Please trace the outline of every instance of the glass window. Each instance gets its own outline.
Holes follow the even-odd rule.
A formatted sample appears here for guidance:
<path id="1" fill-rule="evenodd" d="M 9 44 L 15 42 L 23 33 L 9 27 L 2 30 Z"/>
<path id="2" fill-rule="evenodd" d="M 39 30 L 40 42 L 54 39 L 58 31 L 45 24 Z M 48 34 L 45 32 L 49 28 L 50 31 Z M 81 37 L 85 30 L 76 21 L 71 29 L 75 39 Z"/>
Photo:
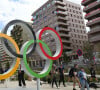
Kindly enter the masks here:
<path id="1" fill-rule="evenodd" d="M 36 19 L 36 16 L 33 16 L 33 19 Z"/>
<path id="2" fill-rule="evenodd" d="M 50 7 L 50 3 L 49 5 L 48 3 L 47 8 Z"/>
<path id="3" fill-rule="evenodd" d="M 43 10 L 46 10 L 44 6 Z"/>
<path id="4" fill-rule="evenodd" d="M 41 13 L 43 11 L 41 10 L 38 12 Z"/>
<path id="5" fill-rule="evenodd" d="M 52 2 L 52 6 L 54 4 L 55 0 L 53 0 Z"/>
<path id="6" fill-rule="evenodd" d="M 59 27 L 57 26 L 56 25 L 55 30 L 59 31 Z"/>

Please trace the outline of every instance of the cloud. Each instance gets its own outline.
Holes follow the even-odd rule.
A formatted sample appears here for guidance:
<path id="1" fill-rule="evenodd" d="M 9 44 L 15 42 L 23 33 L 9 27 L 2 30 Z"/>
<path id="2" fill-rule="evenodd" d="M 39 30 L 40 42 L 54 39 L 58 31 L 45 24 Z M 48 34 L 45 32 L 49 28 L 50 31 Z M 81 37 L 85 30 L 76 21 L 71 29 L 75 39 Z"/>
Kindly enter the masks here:
<path id="1" fill-rule="evenodd" d="M 25 21 L 30 22 L 32 17 L 31 16 L 32 13 L 38 8 L 46 2 L 48 0 L 35 0 L 37 1 L 33 0 L 2 0 L 2 2 L 0 4 L 0 21 L 1 25 L 0 23 L 0 29 L 3 29 L 4 24 L 5 25 L 10 21 L 14 19 L 20 19 Z"/>
<path id="2" fill-rule="evenodd" d="M 0 21 L 0 31 L 4 26 L 4 25 L 3 21 Z"/>
<path id="3" fill-rule="evenodd" d="M 82 4 L 81 3 L 82 0 L 69 0 L 70 1 L 78 4 Z"/>
<path id="4" fill-rule="evenodd" d="M 31 16 L 32 13 L 47 1 L 49 0 L 2 0 L 0 4 L 0 30 L 3 29 L 4 24 L 5 25 L 10 21 L 14 19 L 20 19 L 25 21 L 30 22 L 32 17 Z M 81 4 L 81 0 L 68 0 L 75 3 Z"/>

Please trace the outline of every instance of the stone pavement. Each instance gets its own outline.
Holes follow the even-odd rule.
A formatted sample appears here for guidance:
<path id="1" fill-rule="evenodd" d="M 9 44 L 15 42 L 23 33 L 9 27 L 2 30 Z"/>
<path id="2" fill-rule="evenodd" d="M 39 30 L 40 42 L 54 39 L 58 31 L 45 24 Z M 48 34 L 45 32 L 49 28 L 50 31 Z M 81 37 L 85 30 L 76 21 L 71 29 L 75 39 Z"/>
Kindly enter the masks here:
<path id="1" fill-rule="evenodd" d="M 8 82 L 4 84 L 0 84 L 0 90 L 23 90 L 21 89 L 26 90 L 36 90 L 37 86 L 36 81 L 26 81 L 27 86 L 25 87 L 27 88 L 18 87 L 18 82 L 16 81 L 11 81 L 9 82 L 8 80 Z M 55 88 L 57 87 L 52 88 L 51 85 L 46 84 L 42 84 L 44 85 L 40 86 L 41 89 L 39 90 L 72 90 L 72 84 L 68 84 L 67 87 L 64 87 L 61 85 L 60 89 Z M 77 85 L 76 89 L 79 90 L 80 90 Z M 91 89 L 89 90 L 93 90 L 95 89 Z M 100 89 L 96 89 L 99 90 L 100 90 Z"/>

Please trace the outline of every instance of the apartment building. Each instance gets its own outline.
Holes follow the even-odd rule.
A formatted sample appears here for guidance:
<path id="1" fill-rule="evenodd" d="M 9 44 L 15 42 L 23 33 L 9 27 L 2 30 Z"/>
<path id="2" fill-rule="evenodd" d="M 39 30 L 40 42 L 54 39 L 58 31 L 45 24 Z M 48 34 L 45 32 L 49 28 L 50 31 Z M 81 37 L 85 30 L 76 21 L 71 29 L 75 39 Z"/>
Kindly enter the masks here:
<path id="1" fill-rule="evenodd" d="M 13 59 L 14 58 L 12 58 L 7 54 L 3 48 L 3 46 L 0 40 L 0 69 L 1 67 L 4 71 L 8 68 L 9 70 L 10 66 L 11 62 L 12 64 Z"/>
<path id="2" fill-rule="evenodd" d="M 84 20 L 81 7 L 80 5 L 76 4 L 66 0 L 48 0 L 47 2 L 34 12 L 33 13 L 32 15 L 33 27 L 36 32 L 40 29 L 44 28 L 45 27 L 50 27 L 55 29 L 59 34 L 62 40 L 64 49 L 63 49 L 64 51 L 70 53 L 68 52 L 73 51 L 68 55 L 72 55 L 76 57 L 77 57 L 76 52 L 78 49 L 82 49 L 84 43 L 88 40 L 86 32 L 85 23 L 84 25 Z M 51 47 L 56 46 L 52 43 L 53 44 L 49 46 Z M 43 38 L 43 39 L 47 39 L 48 42 L 48 38 Z M 49 37 L 49 42 L 50 40 L 52 41 Z M 54 38 L 52 37 L 51 37 L 52 39 Z M 55 51 L 54 48 L 53 51 Z M 45 37 L 45 35 L 43 36 Z"/>
<path id="3" fill-rule="evenodd" d="M 12 29 L 11 32 L 11 36 L 16 42 L 19 47 L 20 50 L 23 44 L 24 46 L 24 43 L 28 41 L 33 39 L 34 38 L 30 36 L 34 36 L 32 34 L 28 29 L 28 28 L 25 27 L 27 26 L 22 25 L 19 23 L 20 24 L 15 24 Z M 27 61 L 29 64 L 29 65 L 33 70 L 43 67 L 45 63 L 45 59 L 44 61 L 40 56 L 39 54 L 38 56 L 38 53 L 36 51 L 34 52 L 28 57 L 27 56 Z M 27 22 L 27 25 L 28 23 L 31 27 L 32 25 L 32 24 Z"/>
<path id="4" fill-rule="evenodd" d="M 99 50 L 100 50 L 99 46 L 100 48 L 100 0 L 83 0 L 81 3 L 84 7 L 83 11 L 86 13 L 85 18 L 86 19 L 88 20 L 87 25 L 89 28 L 90 26 L 90 32 L 88 34 L 89 39 L 90 43 L 94 46 L 94 51 L 96 52 L 100 52 Z"/>

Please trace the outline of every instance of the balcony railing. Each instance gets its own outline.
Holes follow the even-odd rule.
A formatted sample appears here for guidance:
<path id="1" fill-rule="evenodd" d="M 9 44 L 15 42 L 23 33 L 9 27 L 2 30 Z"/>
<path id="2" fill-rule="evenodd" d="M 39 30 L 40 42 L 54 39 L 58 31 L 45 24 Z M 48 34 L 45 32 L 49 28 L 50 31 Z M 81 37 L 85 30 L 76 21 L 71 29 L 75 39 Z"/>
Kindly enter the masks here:
<path id="1" fill-rule="evenodd" d="M 100 17 L 95 19 L 94 19 L 88 22 L 87 25 L 87 26 L 91 26 L 92 25 L 100 22 Z"/>
<path id="2" fill-rule="evenodd" d="M 57 6 L 57 8 L 56 6 L 57 10 L 61 10 L 66 11 L 66 8 L 61 6 Z"/>
<path id="3" fill-rule="evenodd" d="M 85 17 L 86 17 L 96 12 L 100 11 L 100 8 L 96 10 L 94 10 L 91 12 L 86 14 Z"/>
<path id="4" fill-rule="evenodd" d="M 61 5 L 62 6 L 64 6 L 67 5 L 63 2 L 59 1 L 55 1 L 55 3 Z"/>
<path id="5" fill-rule="evenodd" d="M 62 20 L 66 20 L 67 22 L 68 18 L 69 17 L 64 17 L 58 16 L 57 18 Z"/>
<path id="6" fill-rule="evenodd" d="M 73 43 L 69 40 L 64 40 L 62 37 L 62 43 Z"/>
<path id="7" fill-rule="evenodd" d="M 82 5 L 88 5 L 89 3 L 94 2 L 94 0 L 82 0 L 82 2 L 81 3 Z M 96 1 L 96 0 L 95 1 Z"/>
<path id="8" fill-rule="evenodd" d="M 57 14 L 67 16 L 67 12 L 59 11 L 57 11 Z"/>
<path id="9" fill-rule="evenodd" d="M 100 0 L 98 0 L 94 2 L 83 8 L 85 9 L 82 10 L 86 11 L 91 8 L 97 5 L 100 1 Z"/>
<path id="10" fill-rule="evenodd" d="M 72 47 L 70 46 L 63 46 L 65 50 L 66 49 L 70 49 L 71 51 Z"/>
<path id="11" fill-rule="evenodd" d="M 70 30 L 66 28 L 67 29 L 63 28 L 59 28 L 60 31 L 65 32 L 69 32 Z"/>
<path id="12" fill-rule="evenodd" d="M 82 0 L 82 3 L 86 1 L 87 0 Z"/>
<path id="13" fill-rule="evenodd" d="M 90 40 L 88 41 L 92 42 L 96 42 L 100 41 L 100 35 L 97 35 L 88 39 Z"/>
<path id="14" fill-rule="evenodd" d="M 100 26 L 98 26 L 96 27 L 91 29 L 91 30 L 88 34 L 100 33 Z"/>
<path id="15" fill-rule="evenodd" d="M 61 38 L 62 36 L 66 37 L 70 37 L 70 35 L 62 33 L 60 33 Z"/>
<path id="16" fill-rule="evenodd" d="M 100 7 L 99 9 L 94 10 L 91 12 L 86 14 L 85 16 L 86 20 L 89 16 L 94 16 L 94 14 L 98 13 L 100 11 Z"/>

